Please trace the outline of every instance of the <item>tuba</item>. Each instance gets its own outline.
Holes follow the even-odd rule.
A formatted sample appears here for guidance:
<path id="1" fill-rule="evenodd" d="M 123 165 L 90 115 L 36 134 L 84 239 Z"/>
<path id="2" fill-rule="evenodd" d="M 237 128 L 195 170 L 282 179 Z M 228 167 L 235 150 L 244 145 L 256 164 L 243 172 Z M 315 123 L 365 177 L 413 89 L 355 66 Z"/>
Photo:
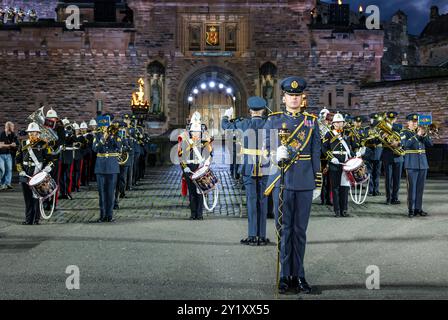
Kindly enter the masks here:
<path id="1" fill-rule="evenodd" d="M 34 112 L 26 119 L 30 121 L 30 122 L 34 122 L 37 123 L 40 129 L 40 139 L 44 141 L 48 144 L 53 143 L 53 144 L 58 140 L 58 136 L 56 132 L 50 128 L 48 128 L 44 126 L 45 120 L 44 112 L 43 111 L 44 107 L 41 107 Z"/>
<path id="2" fill-rule="evenodd" d="M 386 121 L 385 117 L 380 117 L 377 123 L 373 130 L 378 134 L 374 135 L 380 140 L 382 144 L 391 149 L 396 155 L 403 156 L 405 153 L 404 149 L 402 148 L 400 143 L 398 146 L 392 146 L 397 142 L 401 143 L 401 138 L 399 133 L 393 130 L 392 124 L 390 122 Z"/>

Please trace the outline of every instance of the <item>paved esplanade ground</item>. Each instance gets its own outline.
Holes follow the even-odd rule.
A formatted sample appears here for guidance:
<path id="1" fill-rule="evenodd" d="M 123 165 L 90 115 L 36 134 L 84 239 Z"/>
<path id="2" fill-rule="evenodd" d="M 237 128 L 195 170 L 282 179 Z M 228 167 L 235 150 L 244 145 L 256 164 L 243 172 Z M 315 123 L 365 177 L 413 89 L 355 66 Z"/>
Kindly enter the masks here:
<path id="1" fill-rule="evenodd" d="M 275 298 L 274 291 L 276 248 L 274 244 L 264 247 L 241 246 L 238 241 L 247 233 L 247 218 L 240 218 L 241 192 L 233 183 L 225 167 L 215 168 L 222 183 L 219 205 L 204 221 L 190 221 L 186 200 L 180 196 L 180 171 L 178 167 L 161 167 L 148 170 L 143 182 L 122 201 L 120 210 L 116 212 L 117 224 L 99 224 L 89 223 L 98 217 L 98 194 L 92 186 L 90 191 L 74 193 L 75 200 L 61 200 L 59 208 L 50 221 L 38 226 L 22 226 L 24 202 L 19 187 L 15 184 L 16 192 L 0 192 L 0 299 L 44 299 L 48 298 L 75 299 L 264 299 Z M 366 204 L 359 206 L 350 205 L 350 218 L 333 218 L 331 209 L 317 204 L 313 205 L 312 216 L 308 230 L 308 243 L 306 255 L 307 280 L 317 287 L 316 295 L 299 296 L 306 299 L 397 298 L 401 299 L 448 298 L 448 180 L 430 180 L 426 188 L 423 207 L 432 215 L 411 219 L 407 218 L 405 184 L 404 179 L 400 196 L 403 204 L 398 206 L 383 206 L 384 196 L 368 198 Z M 367 290 L 365 284 L 367 276 L 365 268 L 374 264 L 380 268 L 380 290 Z M 80 290 L 67 290 L 65 284 L 68 276 L 65 272 L 68 265 L 77 265 L 80 270 Z M 268 236 L 274 241 L 273 219 L 268 222 Z M 287 295 L 281 299 L 298 299 L 297 295 Z"/>

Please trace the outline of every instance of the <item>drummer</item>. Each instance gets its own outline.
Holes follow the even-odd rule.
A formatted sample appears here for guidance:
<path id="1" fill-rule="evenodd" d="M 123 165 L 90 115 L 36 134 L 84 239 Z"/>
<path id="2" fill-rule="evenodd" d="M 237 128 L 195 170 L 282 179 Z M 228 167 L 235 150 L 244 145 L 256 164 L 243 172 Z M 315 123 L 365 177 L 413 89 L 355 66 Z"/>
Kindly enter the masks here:
<path id="1" fill-rule="evenodd" d="M 332 123 L 332 130 L 325 135 L 322 145 L 322 152 L 326 155 L 329 162 L 329 172 L 330 180 L 333 196 L 333 205 L 335 217 L 347 217 L 349 187 L 349 183 L 342 169 L 342 164 L 353 157 L 358 146 L 355 140 L 346 135 L 344 131 L 345 120 L 342 114 L 336 113 L 333 118 Z M 360 152 L 356 152 L 357 157 L 361 156 Z"/>
<path id="2" fill-rule="evenodd" d="M 28 139 L 21 146 L 17 152 L 16 157 L 16 168 L 19 173 L 19 180 L 21 184 L 25 202 L 25 221 L 21 223 L 24 225 L 38 225 L 40 218 L 39 204 L 38 199 L 33 196 L 32 190 L 28 184 L 29 177 L 33 176 L 43 170 L 47 173 L 51 173 L 52 167 L 51 156 L 48 152 L 49 149 L 44 141 L 40 139 L 40 128 L 38 124 L 33 122 L 27 126 Z"/>
<path id="3" fill-rule="evenodd" d="M 211 140 L 205 127 L 201 123 L 201 117 L 200 113 L 196 111 L 192 116 L 190 124 L 187 126 L 187 130 L 179 136 L 178 153 L 181 167 L 183 171 L 183 175 L 187 182 L 190 204 L 191 215 L 189 220 L 203 220 L 203 196 L 196 186 L 191 178 L 192 174 L 199 168 L 203 166 L 210 166 L 213 148 L 212 147 Z"/>

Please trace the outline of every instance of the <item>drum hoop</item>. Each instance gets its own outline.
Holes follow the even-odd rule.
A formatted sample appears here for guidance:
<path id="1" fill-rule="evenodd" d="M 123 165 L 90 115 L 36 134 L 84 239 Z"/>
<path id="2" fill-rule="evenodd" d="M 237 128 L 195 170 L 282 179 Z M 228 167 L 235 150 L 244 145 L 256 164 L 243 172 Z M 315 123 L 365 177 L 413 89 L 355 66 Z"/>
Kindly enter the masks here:
<path id="1" fill-rule="evenodd" d="M 30 187 L 38 185 L 40 183 L 46 179 L 49 175 L 49 174 L 44 171 L 42 171 L 32 176 L 28 182 L 28 184 Z M 38 175 L 42 176 L 42 179 L 33 184 L 31 184 L 31 183 L 35 177 L 40 176 Z"/>

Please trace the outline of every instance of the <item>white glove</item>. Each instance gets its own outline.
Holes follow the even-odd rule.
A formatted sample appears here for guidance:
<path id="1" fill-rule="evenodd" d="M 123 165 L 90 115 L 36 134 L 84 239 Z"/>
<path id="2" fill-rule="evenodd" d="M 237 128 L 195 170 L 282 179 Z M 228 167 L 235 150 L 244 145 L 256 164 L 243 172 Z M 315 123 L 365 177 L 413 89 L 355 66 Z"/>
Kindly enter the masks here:
<path id="1" fill-rule="evenodd" d="M 47 165 L 43 170 L 44 172 L 49 173 L 51 172 L 52 168 L 52 167 Z"/>
<path id="2" fill-rule="evenodd" d="M 20 171 L 19 174 L 19 176 L 24 177 L 26 177 L 27 176 L 25 171 Z"/>
<path id="3" fill-rule="evenodd" d="M 184 170 L 184 173 L 189 174 L 193 173 L 192 172 L 190 168 L 189 167 L 185 167 L 187 168 L 184 168 L 183 172 Z"/>
<path id="4" fill-rule="evenodd" d="M 334 156 L 331 160 L 331 164 L 332 163 L 336 165 L 340 164 L 339 160 L 335 157 Z"/>
<path id="5" fill-rule="evenodd" d="M 320 197 L 321 193 L 321 188 L 315 188 L 313 191 L 313 200 L 318 199 L 316 198 Z"/>
<path id="6" fill-rule="evenodd" d="M 205 161 L 204 166 L 208 166 L 206 167 L 210 166 L 211 161 L 211 157 L 210 157 Z"/>
<path id="7" fill-rule="evenodd" d="M 224 116 L 230 118 L 230 120 L 233 116 L 233 107 L 230 108 L 226 110 L 225 109 Z"/>
<path id="8" fill-rule="evenodd" d="M 364 146 L 360 148 L 359 151 L 362 157 L 364 155 L 366 151 L 366 147 Z"/>
<path id="9" fill-rule="evenodd" d="M 277 151 L 276 156 L 277 162 L 281 162 L 279 161 L 285 160 L 289 158 L 289 154 L 287 149 L 286 146 L 281 146 L 277 148 Z"/>
<path id="10" fill-rule="evenodd" d="M 360 151 L 357 151 L 356 153 L 356 157 L 360 158 L 362 155 Z"/>

